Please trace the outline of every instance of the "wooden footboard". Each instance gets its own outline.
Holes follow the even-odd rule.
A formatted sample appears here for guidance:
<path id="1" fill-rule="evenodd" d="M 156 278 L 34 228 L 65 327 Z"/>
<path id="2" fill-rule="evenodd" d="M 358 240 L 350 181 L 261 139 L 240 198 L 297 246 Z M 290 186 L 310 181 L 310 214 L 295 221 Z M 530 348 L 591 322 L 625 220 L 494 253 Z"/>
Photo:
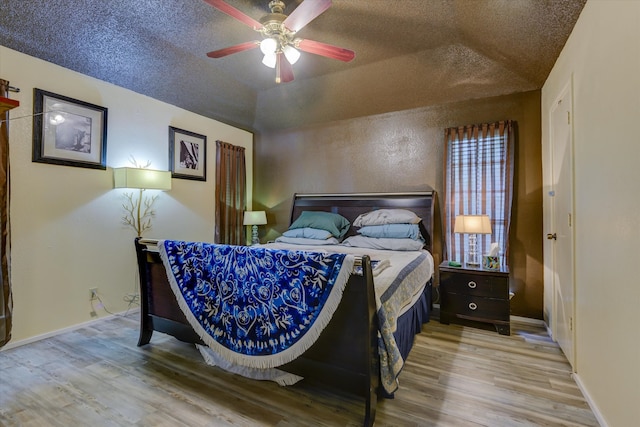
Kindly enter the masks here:
<path id="1" fill-rule="evenodd" d="M 306 381 L 321 382 L 361 396 L 365 398 L 364 425 L 372 425 L 375 418 L 379 380 L 379 357 L 377 349 L 377 317 L 370 258 L 366 256 L 361 258 L 363 275 L 352 275 L 347 284 L 341 301 L 333 317 L 316 342 L 300 358 L 278 368 L 304 377 Z M 141 323 L 138 347 L 149 343 L 154 331 L 166 333 L 186 342 L 203 344 L 199 337 L 190 325 L 179 307 L 168 281 L 164 266 L 157 251 L 153 250 L 154 241 L 137 238 L 135 242 L 141 285 Z"/>
<path id="2" fill-rule="evenodd" d="M 138 347 L 149 343 L 154 331 L 165 333 L 185 342 L 203 344 L 200 338 L 189 324 L 178 304 L 175 296 L 170 287 L 164 266 L 157 251 L 150 249 L 155 245 L 154 241 L 145 241 L 137 238 L 135 242 L 140 279 L 141 313 L 140 333 L 138 343 Z"/>

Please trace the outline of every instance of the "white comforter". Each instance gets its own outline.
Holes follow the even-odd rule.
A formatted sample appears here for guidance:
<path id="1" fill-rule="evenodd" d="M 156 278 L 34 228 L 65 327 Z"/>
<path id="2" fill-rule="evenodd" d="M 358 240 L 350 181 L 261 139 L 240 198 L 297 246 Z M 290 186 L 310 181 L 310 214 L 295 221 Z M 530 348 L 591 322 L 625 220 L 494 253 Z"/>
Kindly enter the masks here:
<path id="1" fill-rule="evenodd" d="M 433 258 L 427 250 L 417 251 L 399 251 L 383 250 L 335 245 L 302 245 L 274 242 L 262 246 L 277 249 L 300 250 L 319 252 L 333 252 L 353 254 L 357 256 L 368 255 L 372 261 L 379 261 L 373 271 L 377 308 L 381 309 L 381 299 L 404 269 L 421 254 L 426 254 L 426 261 L 403 278 L 403 284 L 405 296 L 400 304 L 399 311 L 394 315 L 397 317 L 404 313 L 421 295 L 427 282 L 432 276 L 434 272 L 434 263 Z"/>

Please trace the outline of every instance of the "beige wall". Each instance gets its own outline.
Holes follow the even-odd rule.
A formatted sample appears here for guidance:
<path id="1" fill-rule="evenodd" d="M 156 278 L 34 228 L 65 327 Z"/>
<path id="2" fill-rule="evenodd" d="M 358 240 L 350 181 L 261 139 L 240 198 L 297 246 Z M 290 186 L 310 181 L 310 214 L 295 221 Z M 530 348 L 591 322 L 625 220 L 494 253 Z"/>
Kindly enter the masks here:
<path id="1" fill-rule="evenodd" d="M 576 366 L 578 383 L 582 385 L 603 425 L 618 427 L 637 425 L 640 418 L 640 334 L 636 325 L 640 303 L 640 289 L 637 272 L 640 261 L 640 193 L 637 186 L 640 181 L 638 123 L 640 119 L 640 0 L 589 0 L 542 90 L 542 111 L 544 144 L 548 144 L 548 117 L 552 102 L 573 74 L 574 139 L 575 292 Z"/>
<path id="2" fill-rule="evenodd" d="M 517 158 L 513 226 L 511 236 L 511 288 L 516 294 L 512 301 L 512 314 L 542 319 L 542 234 L 540 112 L 540 92 L 536 91 L 526 93 L 458 103 L 336 122 L 327 125 L 262 134 L 256 138 L 255 153 L 255 181 L 254 206 L 267 209 L 269 225 L 262 233 L 262 239 L 272 239 L 284 231 L 289 223 L 292 194 L 296 192 L 363 192 L 416 190 L 434 187 L 442 195 L 443 181 L 443 135 L 445 127 L 508 119 L 516 120 L 520 129 L 516 153 Z"/>
<path id="3" fill-rule="evenodd" d="M 123 296 L 136 292 L 137 275 L 133 245 L 134 231 L 121 224 L 124 189 L 113 190 L 112 167 L 127 166 L 130 155 L 143 164 L 150 159 L 152 168 L 168 170 L 168 125 L 207 135 L 207 182 L 174 179 L 172 191 L 161 193 L 156 205 L 157 216 L 147 237 L 212 241 L 214 224 L 215 140 L 220 139 L 247 148 L 247 165 L 251 182 L 253 135 L 249 133 L 112 85 L 19 53 L 0 46 L 0 76 L 22 91 L 11 96 L 20 101 L 20 107 L 11 111 L 10 135 L 11 188 L 12 278 L 14 303 L 13 338 L 11 344 L 90 320 L 89 288 L 97 287 L 108 309 L 114 313 L 127 309 Z M 31 162 L 33 88 L 38 88 L 108 108 L 107 165 L 106 171 Z M 100 316 L 106 315 L 105 310 L 96 310 Z"/>

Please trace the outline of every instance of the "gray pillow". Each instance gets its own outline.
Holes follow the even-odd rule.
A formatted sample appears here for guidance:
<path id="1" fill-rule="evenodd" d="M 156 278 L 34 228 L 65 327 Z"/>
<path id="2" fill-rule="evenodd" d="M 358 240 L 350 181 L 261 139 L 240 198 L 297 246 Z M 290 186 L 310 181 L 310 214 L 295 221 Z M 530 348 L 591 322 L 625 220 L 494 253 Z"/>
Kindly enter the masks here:
<path id="1" fill-rule="evenodd" d="M 300 215 L 291 225 L 288 229 L 307 228 L 323 229 L 330 232 L 334 237 L 341 238 L 346 234 L 350 227 L 349 221 L 341 215 L 335 213 L 320 211 L 303 211 Z"/>

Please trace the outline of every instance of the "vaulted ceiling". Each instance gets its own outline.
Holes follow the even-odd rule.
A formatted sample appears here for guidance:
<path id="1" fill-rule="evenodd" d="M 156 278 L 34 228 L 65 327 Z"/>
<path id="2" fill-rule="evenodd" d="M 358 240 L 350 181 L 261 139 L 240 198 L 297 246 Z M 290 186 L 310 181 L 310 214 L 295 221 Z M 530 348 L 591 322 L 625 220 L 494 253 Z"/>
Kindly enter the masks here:
<path id="1" fill-rule="evenodd" d="M 259 48 L 218 59 L 207 58 L 206 52 L 261 38 L 257 32 L 202 0 L 4 0 L 0 9 L 0 44 L 4 46 L 229 124 L 253 131 L 287 128 L 466 100 L 540 89 L 573 28 L 586 0 L 334 0 L 331 7 L 298 32 L 297 36 L 355 50 L 357 56 L 349 63 L 305 53 L 293 67 L 295 78 L 294 82 L 275 84 L 275 71 L 264 66 Z M 257 20 L 269 12 L 268 0 L 226 0 L 228 4 Z M 284 0 L 287 5 L 284 14 L 290 14 L 303 0 Z"/>

